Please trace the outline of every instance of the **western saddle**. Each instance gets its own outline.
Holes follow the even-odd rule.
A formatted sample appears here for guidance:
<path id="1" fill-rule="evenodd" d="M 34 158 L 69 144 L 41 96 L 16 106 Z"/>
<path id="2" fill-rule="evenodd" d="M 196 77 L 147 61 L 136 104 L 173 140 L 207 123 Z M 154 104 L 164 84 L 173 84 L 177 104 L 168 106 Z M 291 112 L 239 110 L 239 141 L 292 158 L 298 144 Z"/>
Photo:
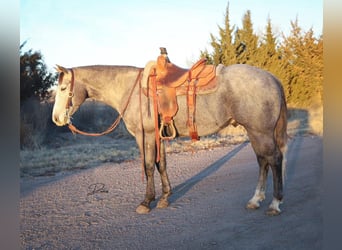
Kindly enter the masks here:
<path id="1" fill-rule="evenodd" d="M 178 110 L 177 96 L 182 95 L 186 95 L 187 99 L 187 125 L 189 130 L 189 134 L 192 140 L 199 140 L 197 129 L 195 116 L 196 110 L 196 95 L 209 93 L 215 91 L 217 87 L 216 80 L 216 67 L 212 65 L 206 65 L 206 59 L 201 59 L 189 69 L 183 69 L 170 62 L 169 57 L 168 59 L 166 48 L 160 48 L 161 53 L 156 62 L 152 63 L 148 70 L 148 77 L 147 86 L 145 90 L 146 95 L 153 98 L 154 109 L 156 129 L 156 139 L 173 139 L 176 135 L 176 131 L 173 122 L 173 118 L 176 114 Z M 158 129 L 159 121 L 158 114 L 160 115 L 161 123 L 159 130 Z"/>

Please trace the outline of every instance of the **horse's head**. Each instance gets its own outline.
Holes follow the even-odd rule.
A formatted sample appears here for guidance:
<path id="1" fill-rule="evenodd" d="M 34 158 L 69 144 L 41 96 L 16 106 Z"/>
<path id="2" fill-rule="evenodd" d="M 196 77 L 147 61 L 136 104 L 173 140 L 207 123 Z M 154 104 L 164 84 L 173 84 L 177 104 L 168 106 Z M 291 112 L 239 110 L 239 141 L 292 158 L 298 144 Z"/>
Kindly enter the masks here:
<path id="1" fill-rule="evenodd" d="M 56 92 L 55 101 L 52 114 L 52 119 L 55 124 L 59 126 L 63 126 L 71 122 L 71 116 L 76 112 L 80 105 L 84 102 L 87 97 L 87 92 L 84 85 L 78 82 L 75 85 L 75 73 L 73 69 L 67 69 L 61 66 L 57 65 L 56 70 L 59 72 L 58 85 Z"/>

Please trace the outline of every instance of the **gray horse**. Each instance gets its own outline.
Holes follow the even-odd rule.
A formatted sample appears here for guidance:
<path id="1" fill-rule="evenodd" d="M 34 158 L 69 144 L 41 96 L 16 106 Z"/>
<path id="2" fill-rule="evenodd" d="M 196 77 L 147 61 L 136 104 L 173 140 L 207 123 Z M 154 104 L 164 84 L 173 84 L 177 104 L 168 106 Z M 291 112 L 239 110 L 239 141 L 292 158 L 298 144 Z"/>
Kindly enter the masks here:
<path id="1" fill-rule="evenodd" d="M 285 157 L 287 137 L 287 108 L 283 89 L 278 79 L 270 73 L 255 67 L 244 65 L 233 65 L 222 68 L 217 74 L 218 89 L 214 92 L 204 95 L 198 95 L 196 101 L 196 119 L 198 135 L 203 136 L 215 133 L 232 123 L 241 125 L 246 129 L 252 146 L 256 155 L 259 166 L 259 177 L 254 196 L 247 202 L 247 208 L 257 209 L 265 198 L 266 181 L 269 167 L 271 167 L 273 175 L 273 199 L 267 211 L 268 215 L 278 215 L 281 211 L 279 206 L 283 198 L 283 180 L 285 169 Z M 157 205 L 158 209 L 168 207 L 168 198 L 171 194 L 171 187 L 166 169 L 166 159 L 164 141 L 160 145 L 160 160 L 156 162 L 157 152 L 154 116 L 153 109 L 147 108 L 153 105 L 151 98 L 147 98 L 142 92 L 140 83 L 142 68 L 127 66 L 90 66 L 67 68 L 57 66 L 60 75 L 52 117 L 53 122 L 59 126 L 68 124 L 72 115 L 88 97 L 103 102 L 117 110 L 125 123 L 127 129 L 136 139 L 142 158 L 147 182 L 145 198 L 137 208 L 136 212 L 141 214 L 150 212 L 150 204 L 155 198 L 154 170 L 156 165 L 161 177 L 163 193 Z M 188 136 L 186 96 L 178 96 L 177 101 L 180 108 L 174 118 L 174 125 L 177 131 L 177 136 Z"/>

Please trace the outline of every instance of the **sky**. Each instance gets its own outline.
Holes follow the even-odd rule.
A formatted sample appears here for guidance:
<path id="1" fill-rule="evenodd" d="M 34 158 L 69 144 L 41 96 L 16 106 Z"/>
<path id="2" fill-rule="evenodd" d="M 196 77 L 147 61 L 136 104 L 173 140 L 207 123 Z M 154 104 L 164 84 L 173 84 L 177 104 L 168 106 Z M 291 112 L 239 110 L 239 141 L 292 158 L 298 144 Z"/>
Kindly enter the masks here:
<path id="1" fill-rule="evenodd" d="M 270 18 L 274 33 L 280 38 L 282 33 L 289 34 L 291 29 L 291 21 L 298 19 L 299 26 L 306 32 L 312 27 L 316 36 L 323 34 L 323 0 L 199 0 L 99 0 L 95 1 L 73 0 L 20 0 L 20 44 L 27 41 L 23 51 L 32 50 L 41 52 L 50 71 L 57 64 L 67 67 L 72 67 L 86 65 L 129 65 L 143 67 L 148 61 L 156 59 L 159 54 L 159 47 L 166 47 L 171 61 L 179 66 L 188 68 L 199 59 L 200 51 L 206 49 L 210 50 L 210 33 L 218 37 L 218 26 L 223 26 L 226 7 L 229 1 L 230 24 L 242 28 L 242 19 L 247 10 L 250 10 L 254 31 L 259 35 L 264 33 L 268 18 Z"/>

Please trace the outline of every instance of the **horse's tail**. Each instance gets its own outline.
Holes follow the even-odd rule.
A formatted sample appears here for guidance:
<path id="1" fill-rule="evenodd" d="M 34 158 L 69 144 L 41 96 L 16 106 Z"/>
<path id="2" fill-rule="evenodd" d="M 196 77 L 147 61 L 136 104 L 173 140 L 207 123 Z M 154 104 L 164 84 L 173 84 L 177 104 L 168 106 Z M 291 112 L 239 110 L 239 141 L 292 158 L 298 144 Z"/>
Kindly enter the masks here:
<path id="1" fill-rule="evenodd" d="M 282 94 L 281 106 L 280 113 L 275 129 L 275 137 L 277 145 L 281 152 L 283 156 L 282 167 L 282 174 L 283 182 L 284 184 L 286 173 L 286 162 L 287 142 L 288 137 L 287 132 L 287 107 L 284 94 Z"/>

